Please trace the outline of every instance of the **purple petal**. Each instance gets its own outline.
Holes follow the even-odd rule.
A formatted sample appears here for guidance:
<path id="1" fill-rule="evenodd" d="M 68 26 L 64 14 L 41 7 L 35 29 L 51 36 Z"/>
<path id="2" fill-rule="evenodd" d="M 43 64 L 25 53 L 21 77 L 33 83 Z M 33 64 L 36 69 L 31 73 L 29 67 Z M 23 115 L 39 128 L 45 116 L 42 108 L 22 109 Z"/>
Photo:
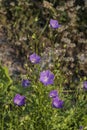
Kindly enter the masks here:
<path id="1" fill-rule="evenodd" d="M 55 29 L 59 28 L 60 27 L 62 26 L 57 22 L 59 21 L 52 19 L 50 21 L 50 26 Z"/>
<path id="2" fill-rule="evenodd" d="M 34 54 L 30 55 L 30 58 L 29 56 L 31 63 L 32 63 L 36 64 L 40 62 L 41 59 L 40 56 L 36 55 L 38 54 L 32 53 Z"/>
<path id="3" fill-rule="evenodd" d="M 28 87 L 30 85 L 30 81 L 26 79 L 23 79 L 22 82 L 22 86 L 24 87 Z"/>
<path id="4" fill-rule="evenodd" d="M 58 98 L 60 97 L 55 97 L 57 98 L 53 98 L 52 105 L 54 108 L 62 108 L 64 103 L 63 101 Z"/>
<path id="5" fill-rule="evenodd" d="M 46 86 L 52 84 L 53 84 L 54 80 L 54 75 L 51 71 L 47 70 L 40 73 L 40 79 L 39 80 Z"/>
<path id="6" fill-rule="evenodd" d="M 13 101 L 15 102 L 13 103 L 19 106 L 21 106 L 25 104 L 25 96 L 21 96 L 20 94 L 16 94 Z"/>
<path id="7" fill-rule="evenodd" d="M 58 96 L 58 94 L 57 90 L 52 90 L 51 92 L 50 90 L 49 97 L 54 98 Z"/>

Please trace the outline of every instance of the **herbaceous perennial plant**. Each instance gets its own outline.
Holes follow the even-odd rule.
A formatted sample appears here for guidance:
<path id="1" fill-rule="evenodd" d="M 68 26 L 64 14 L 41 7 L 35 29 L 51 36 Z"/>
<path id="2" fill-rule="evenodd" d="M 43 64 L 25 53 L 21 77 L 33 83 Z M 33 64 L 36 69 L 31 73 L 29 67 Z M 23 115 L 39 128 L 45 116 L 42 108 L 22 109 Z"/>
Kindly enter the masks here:
<path id="1" fill-rule="evenodd" d="M 45 86 L 52 85 L 54 82 L 54 74 L 49 70 L 45 70 L 41 72 L 40 71 L 40 76 L 39 81 L 43 83 Z M 63 107 L 63 103 L 65 103 L 61 100 L 60 99 L 58 96 L 58 92 L 56 90 L 52 90 L 49 95 L 49 96 L 53 98 L 52 102 L 52 106 L 56 108 L 62 108 Z M 21 94 L 16 94 L 16 96 L 14 98 L 14 104 L 19 105 L 17 106 L 21 106 L 25 104 L 25 97 L 20 95 Z M 36 53 L 32 53 L 34 54 L 30 55 L 30 59 L 31 63 L 32 63 L 36 64 L 40 62 L 41 58 L 40 55 L 39 57 Z M 22 85 L 23 87 L 27 87 L 31 84 L 30 83 L 28 79 L 23 79 L 22 81 Z"/>
<path id="2" fill-rule="evenodd" d="M 68 115 L 70 114 L 69 112 L 67 117 L 66 115 L 64 120 L 64 117 L 60 115 L 62 115 L 61 110 L 64 110 L 61 108 L 67 109 L 68 108 L 68 104 L 66 107 L 66 103 L 65 101 L 61 99 L 60 94 L 61 96 L 60 91 L 57 90 L 55 85 L 54 78 L 56 81 L 55 76 L 49 69 L 45 70 L 44 70 L 40 72 L 39 71 L 40 76 L 37 82 L 38 85 L 35 86 L 34 84 L 33 89 L 35 89 L 33 93 L 32 92 L 29 94 L 35 97 L 34 101 L 35 109 L 32 106 L 32 110 L 34 109 L 35 112 L 39 114 L 39 110 L 42 115 L 39 115 L 39 117 L 37 117 L 42 119 L 40 121 L 45 118 L 46 120 L 46 121 L 42 122 L 43 123 L 41 124 L 46 123 L 43 127 L 43 129 L 46 129 L 46 128 L 48 124 L 47 124 L 47 118 L 49 117 L 48 110 L 50 111 L 51 115 L 52 116 L 51 121 L 53 117 L 53 121 L 55 117 L 55 128 L 52 124 L 52 123 L 50 125 L 52 128 L 53 126 L 55 130 L 69 130 L 71 126 L 69 125 L 71 122 L 74 126 L 75 114 L 76 110 L 72 109 L 69 108 L 71 112 L 71 116 Z M 26 97 L 20 94 L 16 94 L 13 101 L 14 101 L 14 104 L 18 106 L 24 106 L 27 102 L 24 101 L 27 100 Z M 41 57 L 35 53 L 34 53 L 29 56 L 30 63 L 31 62 L 33 64 L 39 64 L 41 60 Z M 51 19 L 50 22 L 50 27 L 54 29 L 61 27 L 57 20 Z M 30 86 L 30 81 L 27 79 L 23 79 L 22 81 L 22 85 L 24 88 Z M 87 90 L 87 81 L 84 81 L 83 84 L 83 89 L 86 90 Z M 52 115 L 52 114 L 54 111 L 53 107 L 54 108 L 57 108 L 55 109 L 60 110 L 59 113 L 61 114 L 57 114 L 57 110 L 56 113 Z M 81 129 L 83 128 L 83 126 L 81 127 L 80 128 L 81 122 L 80 125 L 72 127 L 72 130 L 73 130 L 73 128 L 77 129 L 77 127 Z M 60 125 L 61 120 L 59 119 L 63 118 L 63 122 L 66 125 L 62 126 Z M 36 130 L 40 129 L 36 122 L 35 129 Z M 42 106 L 43 109 L 42 114 L 40 108 Z M 65 111 L 65 116 L 68 111 L 66 110 Z M 39 80 L 42 83 L 40 84 L 39 85 Z M 66 121 L 67 119 L 68 124 L 65 123 Z M 51 99 L 51 103 L 50 105 L 50 101 Z M 49 128 L 47 129 L 47 130 L 51 129 Z M 31 86 L 30 89 L 32 89 Z M 32 81 L 33 82 L 34 78 Z M 42 87 L 45 86 L 47 87 Z M 49 118 L 48 121 L 49 123 Z M 71 118 L 73 117 L 73 119 Z M 34 83 L 35 85 L 35 82 Z M 62 92 L 63 94 L 63 91 Z M 80 101 L 81 103 L 81 100 Z M 30 103 L 31 105 L 31 102 Z M 57 117 L 58 116 L 60 117 Z M 71 120 L 72 119 L 72 122 Z M 37 123 L 37 120 L 36 121 Z"/>
<path id="3" fill-rule="evenodd" d="M 0 129 L 3 130 L 3 128 L 7 129 L 8 130 L 55 130 L 72 130 L 82 129 L 84 128 L 86 130 L 87 120 L 87 115 L 86 117 L 87 111 L 87 99 L 86 101 L 87 96 L 86 91 L 83 90 L 87 90 L 87 81 L 83 81 L 83 87 L 81 90 L 79 87 L 78 91 L 76 90 L 79 94 L 79 89 L 82 93 L 81 98 L 79 95 L 78 97 L 78 103 L 77 101 L 76 103 L 76 99 L 72 101 L 72 98 L 75 98 L 74 95 L 77 98 L 76 94 L 71 95 L 64 92 L 65 88 L 62 85 L 64 81 L 65 80 L 61 80 L 59 71 L 57 70 L 53 72 L 51 72 L 53 71 L 48 69 L 41 71 L 39 70 L 38 74 L 34 76 L 34 70 L 32 74 L 31 74 L 33 78 L 29 80 L 29 75 L 28 77 L 23 79 L 20 86 L 16 85 L 18 86 L 11 85 L 11 81 L 5 70 L 5 73 L 3 68 L 0 68 L 1 77 L 0 78 L 0 82 L 1 94 L 0 101 L 4 102 L 5 103 L 1 104 L 1 108 L 0 110 L 4 107 L 2 115 L 0 115 L 1 119 L 2 125 L 0 125 Z M 34 53 L 29 56 L 29 59 L 33 67 L 38 67 L 41 60 L 41 58 L 38 54 Z M 54 29 L 61 27 L 57 20 L 51 19 L 50 22 L 50 27 Z M 10 122 L 10 125 L 5 123 L 7 122 L 5 121 Z M 6 80 L 6 83 L 4 83 L 4 80 Z M 85 93 L 85 96 L 83 96 L 83 93 Z M 56 80 L 59 78 L 58 82 Z M 10 98 L 13 97 L 13 100 Z M 5 108 L 6 110 L 6 115 L 5 112 Z M 4 86 L 6 86 L 6 90 L 5 88 Z M 37 66 L 34 65 L 37 64 Z M 81 121 L 78 120 L 80 119 Z"/>

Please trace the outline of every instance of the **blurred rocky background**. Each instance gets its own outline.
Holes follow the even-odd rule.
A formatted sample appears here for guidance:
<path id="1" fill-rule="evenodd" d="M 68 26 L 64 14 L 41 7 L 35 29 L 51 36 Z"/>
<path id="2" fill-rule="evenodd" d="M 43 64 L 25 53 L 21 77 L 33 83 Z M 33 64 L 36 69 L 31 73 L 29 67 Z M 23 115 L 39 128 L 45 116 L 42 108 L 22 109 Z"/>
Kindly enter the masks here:
<path id="1" fill-rule="evenodd" d="M 58 67 L 62 72 L 67 77 L 68 81 L 74 81 L 81 77 L 83 77 L 87 76 L 87 0 L 50 0 L 46 1 L 44 0 L 40 1 L 38 0 L 37 2 L 33 0 L 33 1 L 29 0 L 25 1 L 11 0 L 13 1 L 0 0 L 0 60 L 2 64 L 8 66 L 10 74 L 11 75 L 19 75 L 20 73 L 25 74 L 26 72 L 25 65 L 28 61 L 28 57 L 30 53 L 34 52 L 34 51 L 42 56 L 41 67 L 43 70 L 45 66 L 46 67 L 50 67 L 48 68 L 53 69 L 54 67 Z M 57 19 L 62 26 L 59 29 L 55 30 L 50 29 L 49 24 L 49 22 L 50 18 Z"/>

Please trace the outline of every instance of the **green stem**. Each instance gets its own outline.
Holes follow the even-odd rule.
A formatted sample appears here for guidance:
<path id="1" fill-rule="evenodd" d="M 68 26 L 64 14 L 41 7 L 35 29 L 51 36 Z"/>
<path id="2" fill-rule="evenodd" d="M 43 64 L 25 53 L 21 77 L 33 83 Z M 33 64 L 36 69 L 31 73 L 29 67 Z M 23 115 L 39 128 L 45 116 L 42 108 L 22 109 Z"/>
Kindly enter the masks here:
<path id="1" fill-rule="evenodd" d="M 41 37 L 45 31 L 48 25 L 48 20 L 46 24 L 44 27 L 39 36 L 36 40 L 35 45 L 35 51 L 38 55 L 39 54 L 41 50 L 41 46 L 39 45 L 41 45 L 40 40 Z"/>

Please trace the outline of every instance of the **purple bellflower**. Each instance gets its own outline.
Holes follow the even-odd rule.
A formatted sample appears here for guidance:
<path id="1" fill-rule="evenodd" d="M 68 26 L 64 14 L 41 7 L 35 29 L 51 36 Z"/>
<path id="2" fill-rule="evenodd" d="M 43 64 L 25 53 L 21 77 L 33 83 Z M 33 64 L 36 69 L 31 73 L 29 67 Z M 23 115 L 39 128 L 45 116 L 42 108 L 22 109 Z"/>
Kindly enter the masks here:
<path id="1" fill-rule="evenodd" d="M 16 94 L 13 101 L 15 102 L 13 103 L 19 106 L 21 106 L 25 104 L 25 96 L 21 96 L 20 94 Z"/>
<path id="2" fill-rule="evenodd" d="M 54 98 L 58 96 L 58 94 L 57 90 L 52 90 L 51 92 L 50 90 L 49 97 Z"/>
<path id="3" fill-rule="evenodd" d="M 39 57 L 36 53 L 32 53 L 34 54 L 31 54 L 29 58 L 30 58 L 31 63 L 35 64 L 39 63 L 41 59 L 40 56 Z"/>
<path id="4" fill-rule="evenodd" d="M 27 79 L 23 79 L 22 82 L 22 86 L 24 87 L 28 87 L 30 85 L 30 81 Z"/>
<path id="5" fill-rule="evenodd" d="M 52 102 L 52 106 L 55 108 L 62 108 L 64 103 L 63 101 L 58 98 L 60 97 L 57 97 L 53 98 Z"/>
<path id="6" fill-rule="evenodd" d="M 52 84 L 53 84 L 54 80 L 54 75 L 51 71 L 47 70 L 46 71 L 42 71 L 40 74 L 40 79 L 39 80 L 46 86 Z"/>
<path id="7" fill-rule="evenodd" d="M 54 28 L 52 29 L 56 29 L 62 26 L 57 22 L 59 21 L 52 19 L 50 21 L 50 27 Z"/>

